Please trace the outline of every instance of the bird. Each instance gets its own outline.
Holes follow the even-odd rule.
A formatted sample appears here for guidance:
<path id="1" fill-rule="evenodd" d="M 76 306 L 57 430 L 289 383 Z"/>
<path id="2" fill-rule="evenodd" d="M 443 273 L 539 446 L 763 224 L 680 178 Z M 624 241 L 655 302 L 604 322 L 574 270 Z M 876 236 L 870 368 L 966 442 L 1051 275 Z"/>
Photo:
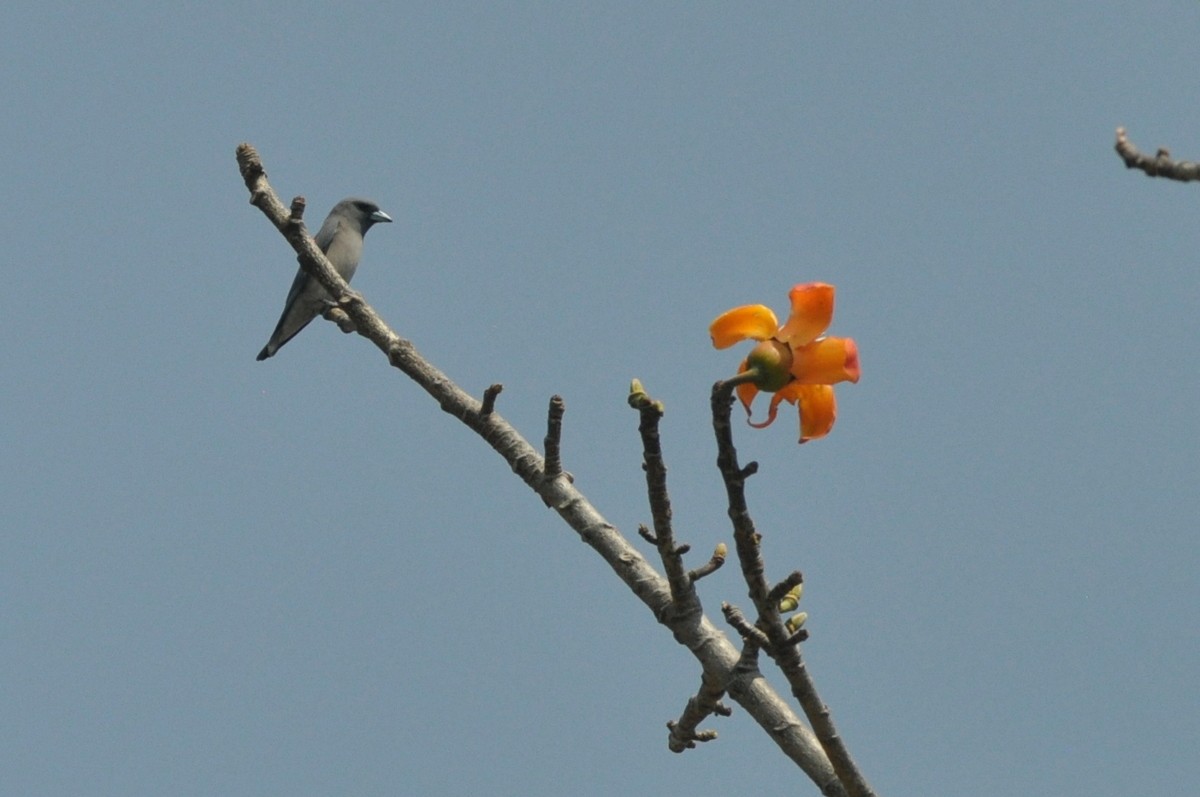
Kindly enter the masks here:
<path id="1" fill-rule="evenodd" d="M 336 271 L 348 282 L 352 279 L 361 258 L 365 233 L 376 223 L 394 221 L 374 201 L 356 197 L 349 197 L 337 203 L 324 221 L 314 240 Z M 295 277 L 287 297 L 281 317 L 269 340 L 255 359 L 262 361 L 274 355 L 277 351 L 331 304 L 332 298 L 320 284 L 301 267 Z"/>

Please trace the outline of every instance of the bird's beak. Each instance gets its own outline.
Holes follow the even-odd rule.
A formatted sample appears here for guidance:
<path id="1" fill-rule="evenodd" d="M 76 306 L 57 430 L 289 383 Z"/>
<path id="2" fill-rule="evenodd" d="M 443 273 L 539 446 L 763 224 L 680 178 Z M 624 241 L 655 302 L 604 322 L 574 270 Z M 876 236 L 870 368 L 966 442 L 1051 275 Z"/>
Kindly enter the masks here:
<path id="1" fill-rule="evenodd" d="M 373 212 L 370 217 L 373 222 L 391 222 L 394 220 L 382 210 L 378 210 Z"/>

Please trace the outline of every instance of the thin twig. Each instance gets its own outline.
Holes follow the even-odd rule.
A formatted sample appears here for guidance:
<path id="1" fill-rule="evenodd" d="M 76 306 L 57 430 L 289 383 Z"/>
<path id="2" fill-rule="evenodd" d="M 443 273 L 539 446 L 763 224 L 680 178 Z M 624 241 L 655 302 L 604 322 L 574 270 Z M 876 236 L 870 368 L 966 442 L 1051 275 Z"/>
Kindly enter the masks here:
<path id="1" fill-rule="evenodd" d="M 751 644 L 758 649 L 764 649 L 769 647 L 771 643 L 766 634 L 748 620 L 739 608 L 727 602 L 722 604 L 722 611 L 727 622 L 737 631 L 746 644 Z"/>
<path id="2" fill-rule="evenodd" d="M 725 564 L 727 556 L 727 547 L 725 543 L 719 543 L 716 547 L 709 561 L 700 567 L 689 571 L 687 575 L 693 583 L 713 573 Z"/>
<path id="3" fill-rule="evenodd" d="M 565 410 L 565 404 L 561 396 L 555 394 L 550 400 L 548 413 L 547 428 L 547 433 L 544 440 L 545 462 L 545 479 L 555 479 L 562 473 L 561 450 L 562 421 Z"/>
<path id="4" fill-rule="evenodd" d="M 643 445 L 643 464 L 653 525 L 652 538 L 664 567 L 672 595 L 672 612 L 698 612 L 702 611 L 696 591 L 683 563 L 683 554 L 687 552 L 687 546 L 676 546 L 672 522 L 672 509 L 667 487 L 667 468 L 663 454 L 659 432 L 659 424 L 664 414 L 663 404 L 650 398 L 638 380 L 632 381 L 628 404 L 639 412 L 639 432 Z"/>

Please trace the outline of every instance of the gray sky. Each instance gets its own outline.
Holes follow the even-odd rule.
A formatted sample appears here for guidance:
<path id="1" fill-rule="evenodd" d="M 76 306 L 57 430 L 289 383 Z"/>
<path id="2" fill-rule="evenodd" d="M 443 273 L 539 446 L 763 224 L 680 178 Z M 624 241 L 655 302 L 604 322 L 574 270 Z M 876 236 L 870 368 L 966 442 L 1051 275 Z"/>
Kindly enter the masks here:
<path id="1" fill-rule="evenodd" d="M 276 322 L 296 265 L 285 243 L 248 202 L 232 156 L 240 140 L 255 143 L 280 194 L 307 196 L 313 225 L 344 195 L 371 196 L 397 221 L 371 230 L 355 286 L 397 330 L 472 393 L 502 381 L 499 411 L 537 442 L 551 393 L 567 399 L 563 463 L 602 512 L 630 537 L 648 517 L 628 381 L 637 376 L 668 409 L 662 426 L 678 534 L 703 557 L 729 535 L 708 415 L 708 391 L 746 352 L 711 350 L 706 325 L 730 306 L 763 302 L 784 313 L 791 284 L 822 279 L 839 288 L 832 333 L 858 340 L 863 381 L 839 388 L 840 420 L 830 437 L 799 448 L 790 410 L 769 430 L 736 429 L 742 459 L 761 463 L 748 491 L 772 577 L 803 569 L 812 637 L 803 651 L 856 757 L 881 794 L 1090 794 L 1179 792 L 1200 779 L 1198 524 L 1200 292 L 1196 212 L 1200 189 L 1128 173 L 1111 149 L 1118 123 L 1142 149 L 1200 160 L 1200 6 L 1094 3 L 668 4 L 297 4 L 251 9 L 128 3 L 120 13 L 55 3 L 19 4 L 0 30 L 8 277 L 0 435 L 0 695 L 0 793 L 28 795 L 709 794 L 811 788 L 742 711 L 710 723 L 721 739 L 679 757 L 667 752 L 665 726 L 699 685 L 698 667 L 598 559 L 486 449 L 362 341 L 318 320 L 265 364 L 253 360 Z M 748 601 L 735 566 L 701 583 L 706 609 Z"/>

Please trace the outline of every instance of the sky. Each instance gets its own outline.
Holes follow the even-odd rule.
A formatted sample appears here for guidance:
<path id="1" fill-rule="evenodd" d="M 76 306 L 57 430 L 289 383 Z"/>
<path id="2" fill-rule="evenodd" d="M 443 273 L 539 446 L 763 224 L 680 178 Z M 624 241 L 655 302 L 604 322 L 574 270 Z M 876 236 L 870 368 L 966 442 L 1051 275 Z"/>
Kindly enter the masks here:
<path id="1" fill-rule="evenodd" d="M 707 402 L 712 382 L 733 374 L 746 348 L 713 351 L 706 326 L 729 307 L 761 302 L 784 314 L 791 285 L 821 280 L 838 286 L 832 332 L 858 341 L 863 379 L 838 388 L 840 416 L 831 436 L 799 447 L 792 410 L 766 430 L 734 427 L 741 459 L 760 463 L 747 491 L 772 579 L 802 569 L 810 635 L 802 653 L 850 749 L 879 794 L 1109 794 L 1177 792 L 1200 780 L 1200 581 L 1200 432 L 1195 405 L 1200 396 L 1200 188 L 1128 172 L 1111 148 L 1119 124 L 1140 148 L 1200 161 L 1200 7 L 1192 3 L 752 3 L 124 4 L 120 6 L 18 2 L 0 30 L 4 212 L 0 230 L 9 247 L 0 411 L 0 744 L 0 793 L 27 795 L 541 795 L 817 793 L 742 710 L 703 723 L 720 738 L 679 756 L 667 751 L 665 728 L 699 686 L 699 667 L 597 557 L 490 451 L 363 340 L 318 320 L 265 363 L 254 359 L 275 325 L 296 267 L 293 253 L 248 200 L 233 157 L 240 141 L 255 145 L 281 198 L 305 195 L 313 227 L 345 195 L 372 197 L 396 222 L 372 228 L 354 285 L 394 329 L 472 394 L 503 382 L 497 410 L 540 446 L 549 396 L 566 400 L 562 456 L 578 487 L 630 539 L 649 520 L 635 413 L 624 402 L 633 377 L 666 406 L 662 432 L 677 534 L 698 566 L 729 533 Z M 728 566 L 699 584 L 705 610 L 719 623 L 722 600 L 749 607 L 737 567 Z"/>

